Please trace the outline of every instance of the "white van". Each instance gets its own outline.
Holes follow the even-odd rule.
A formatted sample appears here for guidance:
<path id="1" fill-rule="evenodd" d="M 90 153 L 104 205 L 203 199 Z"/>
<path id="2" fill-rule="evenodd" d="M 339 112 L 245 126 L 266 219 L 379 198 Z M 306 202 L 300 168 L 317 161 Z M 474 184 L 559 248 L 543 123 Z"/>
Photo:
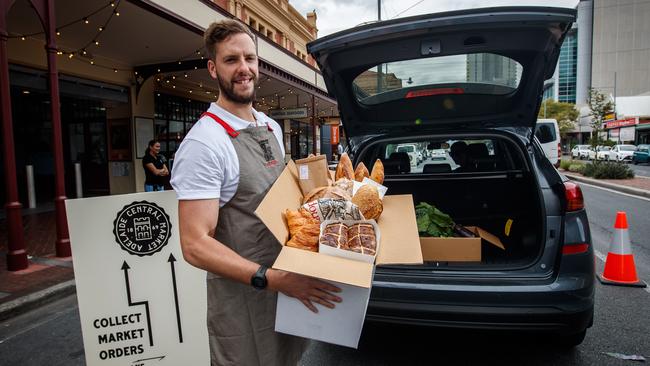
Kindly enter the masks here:
<path id="1" fill-rule="evenodd" d="M 555 119 L 538 119 L 535 132 L 535 135 L 539 141 L 547 157 L 556 168 L 560 166 L 561 156 L 560 133 L 558 124 Z"/>

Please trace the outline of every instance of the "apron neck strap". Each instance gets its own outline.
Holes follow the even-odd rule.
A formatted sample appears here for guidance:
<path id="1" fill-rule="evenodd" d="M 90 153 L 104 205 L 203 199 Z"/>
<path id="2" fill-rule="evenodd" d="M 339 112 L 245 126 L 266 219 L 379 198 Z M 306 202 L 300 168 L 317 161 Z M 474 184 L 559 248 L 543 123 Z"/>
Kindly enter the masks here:
<path id="1" fill-rule="evenodd" d="M 204 112 L 201 116 L 201 118 L 206 117 L 212 118 L 213 120 L 219 124 L 225 129 L 229 136 L 233 138 L 237 137 L 239 134 L 239 132 L 235 131 L 231 126 L 216 115 L 210 112 Z"/>
<path id="2" fill-rule="evenodd" d="M 216 115 L 210 112 L 205 111 L 201 116 L 201 118 L 206 117 L 212 118 L 212 119 L 223 127 L 229 135 L 233 138 L 237 137 L 240 133 L 235 130 L 227 123 L 222 119 Z M 271 126 L 267 123 L 267 127 L 268 131 L 273 132 L 273 130 Z"/>

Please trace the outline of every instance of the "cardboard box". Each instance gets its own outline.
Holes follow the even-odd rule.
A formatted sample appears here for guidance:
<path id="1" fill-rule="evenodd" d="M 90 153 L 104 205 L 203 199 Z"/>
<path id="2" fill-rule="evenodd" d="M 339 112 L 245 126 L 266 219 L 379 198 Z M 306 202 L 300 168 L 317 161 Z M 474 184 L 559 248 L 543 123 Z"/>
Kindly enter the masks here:
<path id="1" fill-rule="evenodd" d="M 482 245 L 483 241 L 501 249 L 506 250 L 499 238 L 480 228 L 468 226 L 467 228 L 478 236 L 474 238 L 454 237 L 420 237 L 423 259 L 426 261 L 461 261 L 466 262 L 481 261 L 482 257 Z"/>
<path id="2" fill-rule="evenodd" d="M 374 271 L 373 264 L 284 246 L 290 236 L 283 213 L 287 209 L 296 210 L 302 204 L 302 195 L 298 183 L 296 165 L 290 161 L 284 171 L 276 181 L 258 207 L 256 213 L 283 246 L 283 247 L 272 268 L 288 271 L 322 279 L 330 282 L 341 288 L 342 303 L 337 304 L 334 310 L 315 304 L 319 310 L 318 314 L 313 313 L 297 299 L 278 294 L 275 331 L 356 348 L 358 343 L 365 317 Z M 412 195 L 387 195 L 383 199 L 384 209 L 377 223 L 381 233 L 381 238 L 375 264 L 419 264 L 423 263 Z"/>

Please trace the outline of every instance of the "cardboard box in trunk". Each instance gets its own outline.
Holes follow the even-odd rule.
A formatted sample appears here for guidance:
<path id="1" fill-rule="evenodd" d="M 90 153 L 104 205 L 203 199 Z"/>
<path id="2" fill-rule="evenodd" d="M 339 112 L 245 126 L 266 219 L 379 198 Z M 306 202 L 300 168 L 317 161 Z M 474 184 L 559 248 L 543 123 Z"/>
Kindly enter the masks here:
<path id="1" fill-rule="evenodd" d="M 289 232 L 283 212 L 287 209 L 295 210 L 302 205 L 302 194 L 298 183 L 296 165 L 290 161 L 258 207 L 256 213 L 283 246 L 283 247 L 272 268 L 301 274 L 329 281 L 342 289 L 342 303 L 337 304 L 334 310 L 315 304 L 320 311 L 315 315 L 298 300 L 279 293 L 276 314 L 276 331 L 350 347 L 357 347 L 366 313 L 374 271 L 373 264 L 284 246 L 289 238 Z M 383 201 L 384 207 L 382 215 L 377 222 L 381 234 L 378 252 L 375 260 L 375 264 L 423 264 L 422 256 L 412 195 L 387 195 Z"/>
<path id="2" fill-rule="evenodd" d="M 420 237 L 423 259 L 426 261 L 454 261 L 471 262 L 476 261 L 480 262 L 482 259 L 482 242 L 484 241 L 488 244 L 506 250 L 499 238 L 480 228 L 468 226 L 467 228 L 478 236 L 473 238 L 459 237 Z"/>

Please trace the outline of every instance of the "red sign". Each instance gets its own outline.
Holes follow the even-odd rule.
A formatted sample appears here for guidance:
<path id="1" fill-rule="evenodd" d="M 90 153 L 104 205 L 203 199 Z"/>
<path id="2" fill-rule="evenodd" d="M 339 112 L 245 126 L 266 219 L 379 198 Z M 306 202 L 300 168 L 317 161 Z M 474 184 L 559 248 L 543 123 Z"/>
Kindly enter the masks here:
<path id="1" fill-rule="evenodd" d="M 616 121 L 607 122 L 605 128 L 609 129 L 614 128 L 616 128 L 628 126 L 633 126 L 637 124 L 638 124 L 638 118 L 634 117 L 636 118 L 630 118 L 622 120 L 614 120 Z"/>
<path id="2" fill-rule="evenodd" d="M 334 145 L 338 145 L 339 141 L 339 126 L 337 125 L 332 125 L 330 126 L 331 132 L 331 144 Z"/>

